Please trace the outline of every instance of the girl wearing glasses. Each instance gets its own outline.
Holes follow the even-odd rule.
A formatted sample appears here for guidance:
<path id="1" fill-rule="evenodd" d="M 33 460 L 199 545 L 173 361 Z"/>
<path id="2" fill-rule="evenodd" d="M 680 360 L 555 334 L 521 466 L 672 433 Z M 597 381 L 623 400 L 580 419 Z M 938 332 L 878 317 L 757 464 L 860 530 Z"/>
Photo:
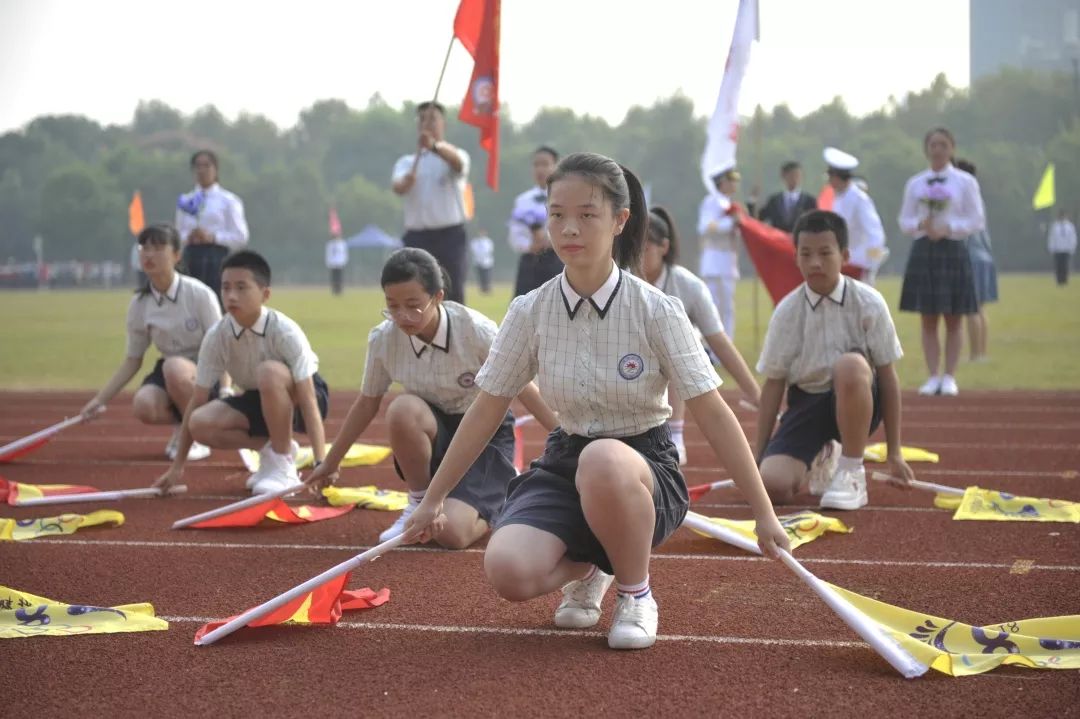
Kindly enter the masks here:
<path id="1" fill-rule="evenodd" d="M 449 279 L 432 254 L 417 248 L 405 248 L 392 254 L 383 268 L 381 280 L 386 302 L 383 321 L 370 332 L 362 388 L 323 463 L 306 479 L 309 486 L 318 487 L 334 480 L 344 454 L 377 415 L 384 395 L 395 381 L 404 389 L 387 407 L 386 418 L 396 471 L 409 488 L 409 503 L 397 521 L 380 535 L 380 543 L 401 534 L 408 518 L 423 499 L 428 486 L 465 413 L 480 390 L 473 382 L 488 353 L 498 329 L 494 321 L 463 305 L 445 300 Z M 464 549 L 481 537 L 503 504 L 508 483 L 514 476 L 514 417 L 507 411 L 496 432 L 444 504 L 447 520 L 431 537 L 446 549 Z M 535 384 L 529 383 L 519 396 L 523 404 L 548 431 L 557 423 L 554 415 L 541 398 Z"/>

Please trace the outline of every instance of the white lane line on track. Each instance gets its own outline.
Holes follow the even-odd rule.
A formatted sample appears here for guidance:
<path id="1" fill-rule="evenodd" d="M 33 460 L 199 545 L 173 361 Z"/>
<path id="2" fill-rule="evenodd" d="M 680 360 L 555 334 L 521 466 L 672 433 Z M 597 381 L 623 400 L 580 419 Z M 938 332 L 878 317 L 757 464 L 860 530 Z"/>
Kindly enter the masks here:
<path id="1" fill-rule="evenodd" d="M 227 542 L 164 541 L 156 540 L 99 540 L 44 538 L 20 543 L 16 546 L 31 546 L 35 544 L 67 544 L 85 546 L 109 546 L 132 547 L 285 550 L 322 550 L 362 552 L 371 547 L 361 545 L 327 545 Z M 958 569 L 998 569 L 1010 570 L 1015 562 L 975 562 L 872 560 L 832 558 L 814 558 L 800 557 L 800 561 L 806 564 L 813 564 Z M 702 554 L 672 554 L 658 553 L 651 556 L 653 560 L 670 561 L 718 561 L 763 562 L 772 561 L 757 556 L 745 555 L 729 556 Z M 460 554 L 482 554 L 485 550 L 478 548 L 459 550 L 449 550 L 425 547 L 403 547 L 393 551 L 421 553 Z M 1053 571 L 1080 572 L 1080 565 L 1051 565 L 1035 564 L 1030 569 Z"/>
<path id="2" fill-rule="evenodd" d="M 1016 477 L 1064 479 L 1077 479 L 1077 470 L 1053 470 L 1039 471 L 1017 470 L 949 470 L 923 466 L 918 466 L 916 470 L 919 477 L 927 475 L 947 476 L 982 477 Z M 681 469 L 684 474 L 698 474 L 703 473 L 724 475 L 730 477 L 726 469 L 711 467 L 684 466 Z M 871 462 L 870 467 L 875 466 Z"/>

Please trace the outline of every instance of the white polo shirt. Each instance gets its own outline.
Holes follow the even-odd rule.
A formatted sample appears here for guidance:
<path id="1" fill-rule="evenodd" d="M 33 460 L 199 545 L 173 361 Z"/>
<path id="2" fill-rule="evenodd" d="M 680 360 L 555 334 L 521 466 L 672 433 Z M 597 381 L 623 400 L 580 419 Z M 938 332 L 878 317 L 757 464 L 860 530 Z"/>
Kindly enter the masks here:
<path id="1" fill-rule="evenodd" d="M 685 268 L 677 264 L 671 265 L 665 264 L 654 286 L 666 294 L 679 299 L 690 321 L 705 337 L 724 332 L 723 324 L 708 287 L 701 279 Z"/>
<path id="2" fill-rule="evenodd" d="M 948 197 L 944 207 L 933 211 L 933 222 L 948 232 L 948 239 L 960 241 L 986 227 L 985 211 L 977 178 L 949 164 L 940 174 L 928 169 L 910 178 L 906 184 L 898 222 L 903 233 L 913 237 L 920 237 L 927 234 L 917 226 L 932 214 L 928 198 L 930 190 L 933 184 Z"/>
<path id="3" fill-rule="evenodd" d="M 404 226 L 406 230 L 417 230 L 434 229 L 463 224 L 466 220 L 464 206 L 464 193 L 471 160 L 465 150 L 456 148 L 463 165 L 461 173 L 454 173 L 449 164 L 434 152 L 423 150 L 420 157 L 415 183 L 409 191 L 403 195 L 404 207 Z M 393 167 L 392 181 L 396 181 L 408 175 L 417 156 L 413 153 L 400 157 Z"/>
<path id="4" fill-rule="evenodd" d="M 828 296 L 817 295 L 805 282 L 783 298 L 776 308 L 769 323 L 763 349 L 756 370 L 770 379 L 781 379 L 809 393 L 827 392 L 832 387 L 832 367 L 841 355 L 850 352 L 861 353 L 874 368 L 893 363 L 904 355 L 886 302 L 880 293 L 868 285 L 843 275 L 835 288 Z"/>
<path id="5" fill-rule="evenodd" d="M 495 396 L 514 397 L 535 377 L 544 400 L 558 413 L 564 432 L 591 437 L 622 437 L 640 434 L 665 422 L 671 413 L 664 391 L 669 384 L 685 400 L 718 388 L 721 382 L 700 344 L 680 302 L 613 264 L 607 282 L 590 298 L 583 298 L 571 287 L 564 272 L 528 294 L 514 299 L 476 382 L 485 391 Z"/>
<path id="6" fill-rule="evenodd" d="M 236 250 L 245 246 L 249 240 L 249 231 L 244 211 L 243 203 L 238 196 L 222 188 L 217 182 L 208 189 L 197 187 L 191 192 L 181 198 L 189 201 L 201 194 L 201 208 L 195 216 L 178 208 L 175 217 L 175 224 L 183 242 L 187 243 L 190 233 L 197 227 L 213 234 L 215 243 L 226 246 L 231 250 Z"/>
<path id="7" fill-rule="evenodd" d="M 292 320 L 280 312 L 263 306 L 259 318 L 251 328 L 243 328 L 231 315 L 227 315 L 211 328 L 202 342 L 198 357 L 196 383 L 199 387 L 210 388 L 227 371 L 235 384 L 247 390 L 258 389 L 257 368 L 264 361 L 275 360 L 287 365 L 294 380 L 298 382 L 313 376 L 318 368 L 318 360 L 301 328 Z"/>
<path id="8" fill-rule="evenodd" d="M 152 343 L 165 358 L 179 356 L 195 362 L 204 336 L 222 318 L 220 306 L 212 290 L 200 281 L 177 272 L 169 288 L 164 294 L 159 293 L 151 283 L 149 292 L 136 294 L 129 305 L 126 322 L 127 334 L 126 357 L 142 359 Z"/>
<path id="9" fill-rule="evenodd" d="M 448 414 L 464 414 L 479 392 L 474 380 L 486 359 L 497 332 L 497 325 L 484 315 L 458 303 L 445 301 L 439 307 L 439 324 L 431 343 L 427 344 L 415 336 L 409 336 L 388 319 L 370 331 L 361 394 L 370 397 L 382 397 L 396 381 L 409 393 L 418 396 Z"/>

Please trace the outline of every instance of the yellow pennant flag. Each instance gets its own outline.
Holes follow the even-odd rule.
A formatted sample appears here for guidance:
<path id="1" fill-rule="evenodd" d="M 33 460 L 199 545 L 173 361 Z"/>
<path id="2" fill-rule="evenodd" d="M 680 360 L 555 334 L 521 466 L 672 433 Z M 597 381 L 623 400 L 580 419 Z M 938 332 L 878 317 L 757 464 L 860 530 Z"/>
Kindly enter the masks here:
<path id="1" fill-rule="evenodd" d="M 379 489 L 373 486 L 343 487 L 332 486 L 324 488 L 322 493 L 332 507 L 355 504 L 359 508 L 394 512 L 403 510 L 407 506 L 408 496 L 406 492 L 400 491 Z"/>
<path id="2" fill-rule="evenodd" d="M 168 623 L 156 617 L 153 606 L 148 603 L 133 604 L 110 607 L 101 607 L 86 605 L 71 605 L 5 587 L 0 585 L 0 639 L 40 636 L 72 636 L 77 635 L 168 630 Z"/>
<path id="3" fill-rule="evenodd" d="M 1056 204 L 1055 181 L 1055 167 L 1053 163 L 1048 163 L 1038 187 L 1033 197 L 1032 203 L 1033 209 L 1039 210 L 1052 207 Z"/>
<path id="4" fill-rule="evenodd" d="M 136 190 L 129 205 L 129 229 L 132 235 L 138 236 L 145 226 L 145 221 L 143 204 L 140 191 Z"/>
<path id="5" fill-rule="evenodd" d="M 340 467 L 368 466 L 377 464 L 383 460 L 391 454 L 390 448 L 382 446 L 354 443 L 350 447 L 341 463 Z M 314 452 L 312 447 L 304 446 L 299 449 L 295 463 L 298 470 L 314 466 Z M 245 467 L 251 472 L 257 471 L 260 463 L 258 451 L 247 449 L 240 449 L 240 454 Z"/>
<path id="6" fill-rule="evenodd" d="M 85 515 L 68 513 L 57 516 L 21 520 L 0 518 L 0 541 L 22 541 L 47 536 L 71 534 L 82 528 L 110 523 L 116 526 L 123 525 L 124 515 L 116 510 L 99 510 Z"/>
<path id="7" fill-rule="evenodd" d="M 829 517 L 810 511 L 806 511 L 798 513 L 777 517 L 788 534 L 792 550 L 817 538 L 828 532 L 849 533 L 853 531 L 836 518 Z M 698 515 L 713 524 L 727 528 L 756 544 L 755 522 L 750 520 L 739 521 Z M 709 536 L 695 529 L 692 530 L 703 536 Z"/>
<path id="8" fill-rule="evenodd" d="M 901 452 L 903 459 L 907 462 L 920 462 L 939 463 L 939 455 L 924 449 L 913 447 L 901 446 Z M 887 456 L 887 444 L 883 442 L 866 446 L 864 453 L 864 460 L 881 463 L 886 462 Z"/>
<path id="9" fill-rule="evenodd" d="M 1006 663 L 1032 668 L 1063 669 L 1080 669 L 1080 615 L 1010 621 L 977 627 L 950 620 L 915 612 L 871 599 L 834 585 L 830 585 L 861 612 L 881 627 L 917 660 L 940 672 L 956 677 L 983 673 Z"/>
<path id="10" fill-rule="evenodd" d="M 1080 503 L 1062 500 L 1016 496 L 1006 493 L 972 486 L 967 488 L 959 503 L 953 518 L 959 520 L 1019 521 L 1062 522 L 1080 523 Z"/>

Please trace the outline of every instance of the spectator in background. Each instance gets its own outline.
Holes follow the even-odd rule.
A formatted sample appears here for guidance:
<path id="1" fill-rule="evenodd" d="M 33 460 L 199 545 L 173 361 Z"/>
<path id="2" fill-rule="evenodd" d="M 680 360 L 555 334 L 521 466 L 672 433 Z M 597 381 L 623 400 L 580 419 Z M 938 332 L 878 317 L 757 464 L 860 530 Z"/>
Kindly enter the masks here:
<path id="1" fill-rule="evenodd" d="M 978 311 L 967 316 L 969 344 L 969 357 L 972 362 L 985 362 L 988 358 L 988 321 L 983 305 L 998 301 L 998 293 L 996 269 L 991 251 L 991 240 L 987 227 L 967 237 L 967 246 L 971 262 Z M 956 167 L 974 177 L 976 173 L 976 165 L 966 160 L 960 159 L 955 162 Z"/>
<path id="2" fill-rule="evenodd" d="M 1058 212 L 1058 219 L 1051 224 L 1048 236 L 1048 249 L 1054 258 L 1056 281 L 1058 286 L 1066 286 L 1068 281 L 1071 257 L 1075 253 L 1077 246 L 1077 229 L 1070 219 L 1066 209 L 1062 208 Z"/>
<path id="3" fill-rule="evenodd" d="M 524 295 L 556 276 L 563 270 L 563 264 L 552 247 L 546 226 L 547 216 L 547 180 L 554 170 L 558 160 L 558 153 L 550 146 L 541 146 L 535 150 L 532 156 L 534 187 L 516 196 L 509 225 L 509 244 L 520 256 L 513 297 Z"/>
<path id="4" fill-rule="evenodd" d="M 789 161 L 781 167 L 781 176 L 785 189 L 770 196 L 760 214 L 760 220 L 777 228 L 790 233 L 798 217 L 803 213 L 817 208 L 817 202 L 815 197 L 801 190 L 802 170 L 799 162 Z"/>
<path id="5" fill-rule="evenodd" d="M 348 248 L 345 240 L 339 236 L 330 239 L 326 244 L 325 257 L 326 266 L 329 271 L 331 291 L 333 295 L 342 295 L 343 287 L 344 269 L 348 262 Z"/>
<path id="6" fill-rule="evenodd" d="M 494 266 L 494 242 L 482 227 L 476 236 L 470 240 L 470 249 L 479 284 L 483 294 L 490 294 L 491 290 L 492 271 Z"/>
<path id="7" fill-rule="evenodd" d="M 222 188 L 218 181 L 218 157 L 211 150 L 201 150 L 193 154 L 189 163 L 197 184 L 194 190 L 178 198 L 175 224 L 184 245 L 182 260 L 187 273 L 210 287 L 220 300 L 222 262 L 229 253 L 244 247 L 249 242 L 249 232 L 242 201 L 234 194 Z"/>
<path id="8" fill-rule="evenodd" d="M 737 248 L 740 236 L 734 213 L 734 203 L 741 175 L 735 168 L 731 167 L 720 172 L 712 177 L 717 193 L 710 193 L 702 201 L 699 207 L 698 231 L 701 247 L 699 274 L 709 289 L 727 335 L 733 342 L 735 334 L 735 289 L 739 276 Z"/>

